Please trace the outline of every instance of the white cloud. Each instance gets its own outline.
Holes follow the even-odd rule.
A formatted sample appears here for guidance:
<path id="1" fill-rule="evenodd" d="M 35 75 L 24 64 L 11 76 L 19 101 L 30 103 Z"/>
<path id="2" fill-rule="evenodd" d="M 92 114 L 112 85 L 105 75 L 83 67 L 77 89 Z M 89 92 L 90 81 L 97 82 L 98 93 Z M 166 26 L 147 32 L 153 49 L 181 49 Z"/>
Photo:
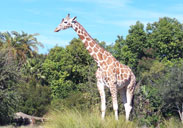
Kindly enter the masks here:
<path id="1" fill-rule="evenodd" d="M 168 8 L 173 11 L 183 12 L 183 4 L 181 3 L 173 5 L 172 6 Z"/>
<path id="2" fill-rule="evenodd" d="M 97 4 L 103 6 L 112 8 L 121 7 L 122 7 L 132 2 L 132 0 L 65 0 L 67 1 L 76 2 L 91 3 Z"/>

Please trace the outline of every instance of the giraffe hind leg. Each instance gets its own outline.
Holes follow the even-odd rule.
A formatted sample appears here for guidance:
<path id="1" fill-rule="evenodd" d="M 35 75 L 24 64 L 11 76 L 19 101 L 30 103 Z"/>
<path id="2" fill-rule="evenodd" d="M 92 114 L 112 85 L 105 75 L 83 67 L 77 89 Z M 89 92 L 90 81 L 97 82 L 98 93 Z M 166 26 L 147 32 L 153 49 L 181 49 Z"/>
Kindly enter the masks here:
<path id="1" fill-rule="evenodd" d="M 115 119 L 118 120 L 118 108 L 117 95 L 117 90 L 116 85 L 115 87 L 112 83 L 110 86 L 110 90 L 112 98 L 113 105 L 113 109 L 115 113 Z"/>
<path id="2" fill-rule="evenodd" d="M 126 91 L 126 103 L 124 103 L 126 115 L 126 120 L 129 120 L 130 113 L 132 109 L 132 103 L 133 95 L 135 87 L 134 84 L 135 86 L 135 80 L 131 80 L 130 84 L 127 86 Z"/>
<path id="3" fill-rule="evenodd" d="M 127 103 L 127 88 L 125 88 L 127 87 L 123 88 L 119 90 L 122 103 L 123 103 L 125 108 L 126 120 L 130 119 L 129 118 L 129 114 L 131 110 L 130 111 L 131 106 L 130 106 L 128 101 Z"/>

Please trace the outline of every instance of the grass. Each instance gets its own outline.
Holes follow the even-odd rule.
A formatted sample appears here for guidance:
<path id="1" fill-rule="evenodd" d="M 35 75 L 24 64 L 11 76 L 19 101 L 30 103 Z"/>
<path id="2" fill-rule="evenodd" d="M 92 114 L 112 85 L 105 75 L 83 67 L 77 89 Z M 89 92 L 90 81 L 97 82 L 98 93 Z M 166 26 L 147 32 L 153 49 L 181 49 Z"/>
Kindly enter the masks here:
<path id="1" fill-rule="evenodd" d="M 163 123 L 163 124 L 162 128 L 183 128 L 183 125 L 180 120 L 173 118 L 168 119 L 170 120 L 165 120 Z"/>
<path id="2" fill-rule="evenodd" d="M 105 119 L 106 120 L 102 120 L 100 116 L 100 112 L 98 111 L 83 111 L 83 112 L 76 110 L 72 110 L 66 109 L 63 111 L 53 111 L 48 114 L 46 118 L 49 120 L 42 126 L 45 128 L 137 128 L 137 126 L 135 123 L 126 121 L 124 116 L 119 116 L 119 121 L 116 121 L 112 112 L 111 115 L 107 115 Z"/>
<path id="3" fill-rule="evenodd" d="M 17 127 L 10 125 L 6 126 L 0 126 L 0 128 L 44 128 L 44 127 L 36 125 L 30 126 L 23 126 Z"/>
<path id="4" fill-rule="evenodd" d="M 112 112 L 107 112 L 107 114 L 105 120 L 102 120 L 100 114 L 102 114 L 98 111 L 97 110 L 99 109 L 89 111 L 91 110 L 84 111 L 86 110 L 81 111 L 72 109 L 65 109 L 61 110 L 53 110 L 48 113 L 45 118 L 47 118 L 47 121 L 40 125 L 34 126 L 22 126 L 17 128 L 149 128 L 145 126 L 138 126 L 139 122 L 131 121 L 127 122 L 125 119 L 124 115 L 120 115 L 118 121 L 115 120 L 114 115 Z M 168 120 L 164 120 L 162 123 L 157 126 L 157 128 L 183 128 L 183 124 L 181 122 L 178 118 L 173 117 Z M 12 126 L 2 126 L 1 128 L 15 128 Z M 155 128 L 152 126 L 148 127 L 151 128 Z"/>

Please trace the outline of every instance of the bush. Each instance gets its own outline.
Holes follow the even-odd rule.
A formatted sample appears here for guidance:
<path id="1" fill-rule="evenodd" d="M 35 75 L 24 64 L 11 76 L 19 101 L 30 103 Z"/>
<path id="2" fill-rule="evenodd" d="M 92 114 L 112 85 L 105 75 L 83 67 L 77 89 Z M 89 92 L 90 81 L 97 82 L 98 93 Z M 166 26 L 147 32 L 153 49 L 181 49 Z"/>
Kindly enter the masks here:
<path id="1" fill-rule="evenodd" d="M 23 112 L 30 115 L 42 116 L 48 111 L 48 107 L 51 101 L 51 92 L 50 88 L 46 86 L 42 86 L 38 85 L 37 86 L 29 85 L 24 85 L 19 88 L 19 92 L 21 96 L 21 102 L 19 107 L 19 111 Z"/>

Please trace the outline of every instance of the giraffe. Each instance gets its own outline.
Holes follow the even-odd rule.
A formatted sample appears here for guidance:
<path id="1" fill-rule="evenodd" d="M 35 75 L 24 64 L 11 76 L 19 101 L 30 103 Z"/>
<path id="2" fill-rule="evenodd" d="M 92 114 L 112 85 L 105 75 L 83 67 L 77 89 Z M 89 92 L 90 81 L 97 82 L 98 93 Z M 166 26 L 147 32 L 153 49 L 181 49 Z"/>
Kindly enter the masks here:
<path id="1" fill-rule="evenodd" d="M 69 14 L 64 18 L 63 18 L 60 24 L 56 27 L 55 32 L 59 32 L 60 30 L 64 30 L 68 28 L 73 28 L 78 35 L 82 41 L 85 47 L 89 53 L 93 58 L 97 64 L 98 68 L 96 72 L 97 84 L 98 89 L 101 99 L 101 116 L 103 120 L 105 116 L 106 106 L 106 101 L 105 92 L 104 88 L 107 87 L 109 88 L 112 98 L 113 108 L 115 115 L 115 119 L 118 120 L 118 111 L 117 94 L 119 91 L 120 95 L 120 96 L 125 108 L 126 120 L 129 120 L 129 116 L 132 108 L 132 99 L 136 84 L 136 80 L 135 76 L 132 71 L 129 67 L 123 64 L 122 64 L 113 57 L 112 54 L 107 51 L 97 43 L 96 42 L 88 33 L 78 21 L 76 21 L 76 17 L 72 18 L 70 18 L 70 14 Z"/>

